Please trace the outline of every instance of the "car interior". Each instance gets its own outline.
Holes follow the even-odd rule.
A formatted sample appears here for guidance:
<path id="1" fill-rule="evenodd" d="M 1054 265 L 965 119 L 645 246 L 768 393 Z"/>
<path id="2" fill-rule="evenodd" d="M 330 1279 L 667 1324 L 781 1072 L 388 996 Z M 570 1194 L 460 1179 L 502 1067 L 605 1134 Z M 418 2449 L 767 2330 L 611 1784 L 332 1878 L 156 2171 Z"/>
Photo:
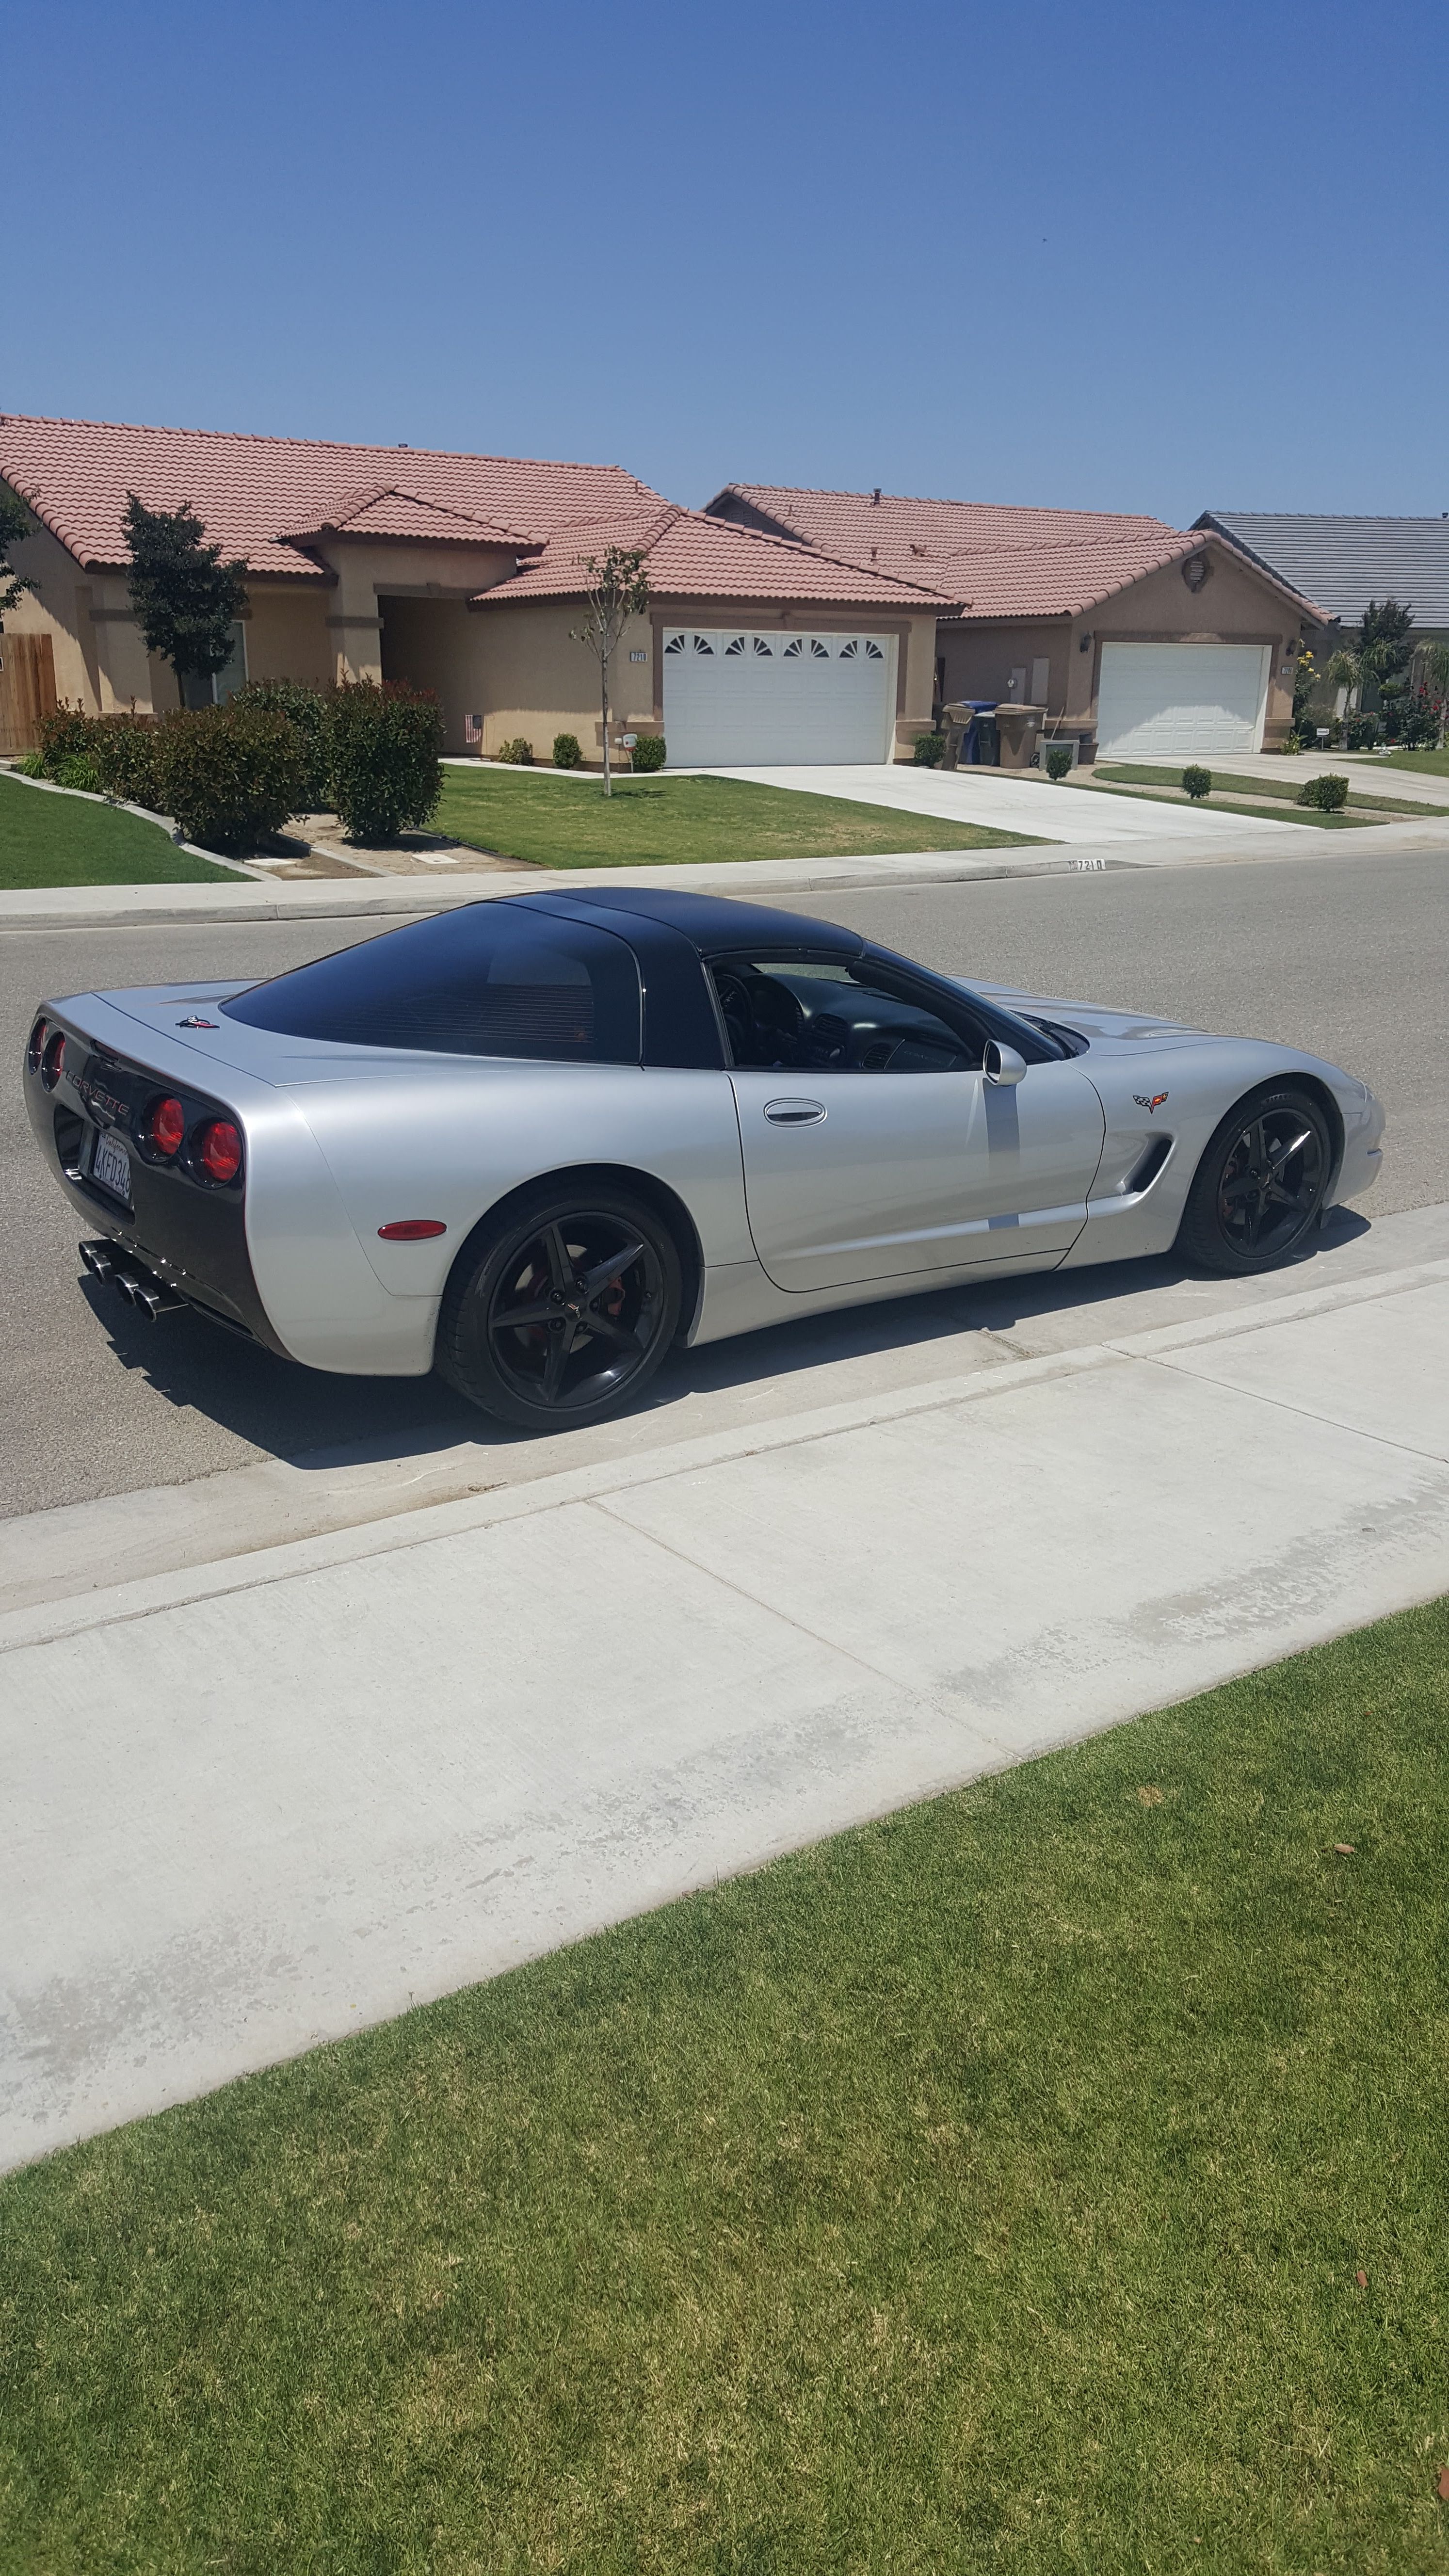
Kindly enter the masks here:
<path id="1" fill-rule="evenodd" d="M 711 976 L 735 1066 L 822 1071 L 897 1072 L 980 1070 L 988 1029 L 976 1021 L 964 996 L 958 1012 L 953 1000 L 948 1019 L 936 1005 L 940 997 L 914 985 L 911 977 L 871 960 L 745 958 L 732 956 L 712 961 Z"/>

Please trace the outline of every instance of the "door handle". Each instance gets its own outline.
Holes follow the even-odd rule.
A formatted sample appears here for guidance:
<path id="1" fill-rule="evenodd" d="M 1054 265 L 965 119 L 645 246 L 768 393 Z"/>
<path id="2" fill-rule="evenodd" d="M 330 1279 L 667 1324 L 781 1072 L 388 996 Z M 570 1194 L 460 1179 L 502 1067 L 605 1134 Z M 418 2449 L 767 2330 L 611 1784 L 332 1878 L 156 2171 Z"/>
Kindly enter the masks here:
<path id="1" fill-rule="evenodd" d="M 768 1121 L 777 1125 L 796 1126 L 819 1122 L 825 1119 L 827 1112 L 824 1103 L 802 1098 L 782 1098 L 766 1102 L 763 1114 Z"/>

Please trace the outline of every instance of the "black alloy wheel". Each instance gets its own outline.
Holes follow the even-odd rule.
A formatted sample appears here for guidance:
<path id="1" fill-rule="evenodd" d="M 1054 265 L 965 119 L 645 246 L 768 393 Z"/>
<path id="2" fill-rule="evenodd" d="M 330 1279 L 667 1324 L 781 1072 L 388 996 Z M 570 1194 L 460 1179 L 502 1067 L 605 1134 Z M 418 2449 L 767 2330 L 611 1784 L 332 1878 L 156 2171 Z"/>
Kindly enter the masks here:
<path id="1" fill-rule="evenodd" d="M 678 1330 L 682 1288 L 680 1256 L 667 1226 L 649 1205 L 608 1189 L 565 1196 L 555 1187 L 533 1192 L 494 1227 L 484 1226 L 464 1252 L 444 1297 L 437 1336 L 437 1366 L 450 1383 L 480 1407 L 514 1424 L 537 1429 L 563 1428 L 600 1418 L 635 1397 L 654 1374 Z"/>
<path id="2" fill-rule="evenodd" d="M 1334 1159 L 1326 1114 L 1318 1100 L 1308 1092 L 1287 1086 L 1248 1097 L 1220 1124 L 1203 1155 L 1188 1198 L 1179 1236 L 1179 1249 L 1206 1267 L 1229 1274 L 1257 1272 L 1280 1264 L 1300 1248 L 1321 1211 Z"/>

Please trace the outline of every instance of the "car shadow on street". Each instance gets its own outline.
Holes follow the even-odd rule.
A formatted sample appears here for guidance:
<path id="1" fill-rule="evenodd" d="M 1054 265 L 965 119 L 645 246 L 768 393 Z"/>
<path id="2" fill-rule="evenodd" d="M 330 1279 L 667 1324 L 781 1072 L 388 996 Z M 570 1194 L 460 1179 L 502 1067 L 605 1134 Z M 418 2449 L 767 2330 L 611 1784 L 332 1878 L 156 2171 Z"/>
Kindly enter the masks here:
<path id="1" fill-rule="evenodd" d="M 174 1313 L 152 1324 L 87 1275 L 78 1283 L 123 1369 L 139 1372 L 165 1402 L 201 1413 L 255 1449 L 317 1472 L 431 1456 L 469 1443 L 481 1451 L 520 1448 L 539 1436 L 493 1422 L 432 1376 L 406 1378 L 341 1377 L 279 1358 L 189 1313 Z M 799 1319 L 671 1356 L 629 1419 L 670 1414 L 687 1402 L 797 1378 L 803 1402 L 814 1370 L 916 1350 L 939 1355 L 939 1345 L 981 1333 L 1007 1340 L 1049 1317 L 1061 1318 L 1057 1331 L 1031 1346 L 1067 1349 L 1098 1337 L 1101 1311 L 1173 1287 L 1209 1298 L 1216 1283 L 1172 1255 L 1074 1271 L 1042 1272 L 929 1291 Z M 1347 1208 L 1335 1210 L 1308 1250 L 1287 1268 L 1310 1279 L 1316 1256 L 1368 1234 L 1368 1220 Z M 1119 1312 L 1105 1328 L 1117 1334 L 1141 1328 Z"/>

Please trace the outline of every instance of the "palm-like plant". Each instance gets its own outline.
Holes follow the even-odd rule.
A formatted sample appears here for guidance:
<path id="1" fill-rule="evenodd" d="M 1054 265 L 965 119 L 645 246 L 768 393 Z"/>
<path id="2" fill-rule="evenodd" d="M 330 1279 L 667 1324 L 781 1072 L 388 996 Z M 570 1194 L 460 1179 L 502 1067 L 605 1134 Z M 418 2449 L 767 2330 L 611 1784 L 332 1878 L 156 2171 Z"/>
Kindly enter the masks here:
<path id="1" fill-rule="evenodd" d="M 1449 642 L 1438 640 L 1420 644 L 1415 656 L 1415 678 L 1418 686 L 1437 708 L 1438 728 L 1437 748 L 1443 750 L 1446 742 L 1446 722 L 1449 718 Z"/>

